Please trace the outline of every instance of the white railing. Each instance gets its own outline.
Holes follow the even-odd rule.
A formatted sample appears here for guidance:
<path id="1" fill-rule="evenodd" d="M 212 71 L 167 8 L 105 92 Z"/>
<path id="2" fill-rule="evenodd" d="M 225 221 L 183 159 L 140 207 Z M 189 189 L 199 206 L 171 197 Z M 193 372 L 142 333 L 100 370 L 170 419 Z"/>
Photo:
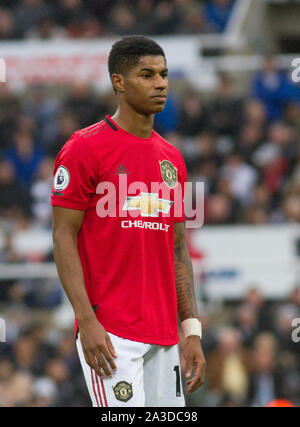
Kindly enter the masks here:
<path id="1" fill-rule="evenodd" d="M 225 32 L 227 36 L 238 39 L 243 38 L 242 30 L 245 23 L 250 10 L 253 4 L 253 0 L 238 0 L 234 8 L 227 24 Z"/>
<path id="2" fill-rule="evenodd" d="M 213 57 L 207 58 L 200 60 L 204 63 L 213 67 L 217 71 L 240 72 L 251 72 L 259 70 L 262 66 L 264 59 L 264 55 L 228 55 L 223 57 Z M 275 56 L 275 62 L 279 68 L 288 70 L 291 66 L 293 59 L 300 57 L 300 46 L 299 48 L 299 54 L 295 54 L 291 55 L 290 54 L 278 55 Z"/>
<path id="3" fill-rule="evenodd" d="M 7 280 L 36 279 L 41 279 L 46 278 L 58 279 L 57 270 L 55 264 L 51 262 L 47 263 L 28 263 L 8 264 L 0 263 L 0 280 Z"/>

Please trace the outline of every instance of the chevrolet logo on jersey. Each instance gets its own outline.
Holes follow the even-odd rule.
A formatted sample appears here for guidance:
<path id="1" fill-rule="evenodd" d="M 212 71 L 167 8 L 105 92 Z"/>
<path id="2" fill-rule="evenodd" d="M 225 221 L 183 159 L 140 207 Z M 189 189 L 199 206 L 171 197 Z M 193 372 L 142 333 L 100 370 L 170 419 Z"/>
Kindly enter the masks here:
<path id="1" fill-rule="evenodd" d="M 141 192 L 141 196 L 135 196 L 133 197 L 127 196 L 122 210 L 134 210 L 141 209 L 141 216 L 146 217 L 158 217 L 160 212 L 165 213 L 169 213 L 171 207 L 173 203 L 173 201 L 158 198 L 158 193 L 147 193 Z"/>

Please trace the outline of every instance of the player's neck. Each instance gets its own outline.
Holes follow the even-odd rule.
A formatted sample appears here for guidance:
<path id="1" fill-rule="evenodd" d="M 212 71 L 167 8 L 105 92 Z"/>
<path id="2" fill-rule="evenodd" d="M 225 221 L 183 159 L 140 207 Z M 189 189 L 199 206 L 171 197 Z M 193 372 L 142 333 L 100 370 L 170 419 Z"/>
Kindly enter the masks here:
<path id="1" fill-rule="evenodd" d="M 119 106 L 116 112 L 112 117 L 112 118 L 120 128 L 132 134 L 141 138 L 150 138 L 153 130 L 154 114 L 145 115 L 137 112 L 130 108 L 126 108 Z"/>

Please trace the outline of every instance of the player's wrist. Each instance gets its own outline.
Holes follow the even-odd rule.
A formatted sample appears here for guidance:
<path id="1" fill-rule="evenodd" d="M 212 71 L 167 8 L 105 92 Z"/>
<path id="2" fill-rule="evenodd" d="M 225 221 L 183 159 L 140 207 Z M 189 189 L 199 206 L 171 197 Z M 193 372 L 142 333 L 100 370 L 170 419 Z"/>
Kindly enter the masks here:
<path id="1" fill-rule="evenodd" d="M 95 315 L 94 312 L 90 312 L 92 313 L 86 314 L 76 315 L 76 320 L 77 318 L 78 325 L 82 327 L 89 324 L 93 322 L 95 322 L 95 320 L 97 320 Z"/>
<path id="2" fill-rule="evenodd" d="M 182 321 L 181 324 L 185 338 L 191 337 L 193 336 L 202 338 L 202 325 L 200 321 L 196 318 L 189 318 Z"/>

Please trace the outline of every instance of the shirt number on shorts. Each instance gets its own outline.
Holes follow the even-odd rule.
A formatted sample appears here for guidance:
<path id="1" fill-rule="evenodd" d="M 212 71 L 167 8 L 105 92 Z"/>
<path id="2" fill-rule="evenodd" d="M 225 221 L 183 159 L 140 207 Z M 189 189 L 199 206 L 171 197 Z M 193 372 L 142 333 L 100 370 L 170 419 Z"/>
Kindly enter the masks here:
<path id="1" fill-rule="evenodd" d="M 181 395 L 181 391 L 180 374 L 180 369 L 178 365 L 175 365 L 173 371 L 175 371 L 176 375 L 176 397 L 180 397 Z"/>

